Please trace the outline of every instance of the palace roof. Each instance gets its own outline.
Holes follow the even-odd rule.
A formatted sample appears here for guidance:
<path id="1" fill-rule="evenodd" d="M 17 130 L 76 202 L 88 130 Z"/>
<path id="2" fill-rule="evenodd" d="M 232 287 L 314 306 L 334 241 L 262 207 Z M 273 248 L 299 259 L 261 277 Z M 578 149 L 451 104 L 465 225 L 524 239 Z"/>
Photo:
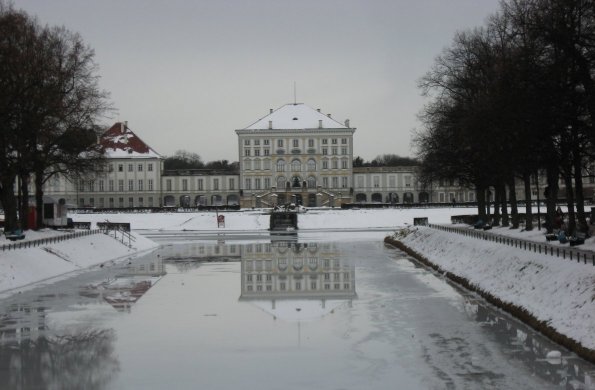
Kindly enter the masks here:
<path id="1" fill-rule="evenodd" d="M 99 141 L 103 148 L 107 158 L 160 158 L 160 155 L 143 141 L 127 126 L 127 122 L 117 122 L 103 134 Z"/>
<path id="2" fill-rule="evenodd" d="M 243 129 L 246 130 L 257 130 L 266 129 L 285 130 L 308 129 L 324 128 L 329 129 L 350 129 L 348 120 L 343 124 L 331 118 L 330 114 L 326 115 L 302 103 L 291 103 L 283 106 L 275 110 L 271 110 L 269 114 Z"/>

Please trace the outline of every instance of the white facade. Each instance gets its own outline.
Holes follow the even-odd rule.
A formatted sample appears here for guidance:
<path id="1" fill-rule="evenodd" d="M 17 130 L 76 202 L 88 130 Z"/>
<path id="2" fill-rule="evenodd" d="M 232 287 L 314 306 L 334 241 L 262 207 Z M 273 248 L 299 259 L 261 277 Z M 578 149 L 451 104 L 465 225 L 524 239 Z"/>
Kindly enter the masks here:
<path id="1" fill-rule="evenodd" d="M 238 150 L 240 166 L 240 178 L 241 202 L 244 207 L 272 206 L 289 202 L 296 202 L 311 206 L 320 206 L 339 199 L 343 196 L 348 197 L 353 184 L 352 162 L 353 158 L 353 134 L 356 129 L 349 126 L 349 119 L 342 123 L 333 120 L 330 114 L 326 115 L 301 103 L 286 104 L 276 110 L 270 110 L 269 114 L 243 129 L 235 130 L 238 137 Z"/>

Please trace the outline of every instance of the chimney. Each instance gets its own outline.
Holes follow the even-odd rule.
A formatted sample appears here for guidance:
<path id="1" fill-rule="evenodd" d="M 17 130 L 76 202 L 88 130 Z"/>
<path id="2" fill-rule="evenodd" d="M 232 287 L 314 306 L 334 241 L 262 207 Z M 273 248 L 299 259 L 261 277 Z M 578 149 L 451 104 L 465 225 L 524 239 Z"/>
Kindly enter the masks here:
<path id="1" fill-rule="evenodd" d="M 273 109 L 271 107 L 270 112 L 271 115 L 273 113 Z"/>
<path id="2" fill-rule="evenodd" d="M 124 133 L 125 131 L 124 125 L 125 126 L 124 122 L 120 122 L 120 127 L 121 133 Z"/>
<path id="3" fill-rule="evenodd" d="M 319 108 L 318 107 L 317 112 L 321 112 L 321 109 Z"/>
<path id="4" fill-rule="evenodd" d="M 327 114 L 327 117 L 331 118 L 331 114 L 329 114 L 331 113 Z"/>
<path id="5" fill-rule="evenodd" d="M 319 126 L 317 127 L 322 128 L 323 128 L 322 121 L 323 120 L 319 120 Z"/>
<path id="6" fill-rule="evenodd" d="M 345 126 L 349 128 L 350 126 L 350 121 L 351 120 L 347 119 L 345 121 Z"/>
<path id="7" fill-rule="evenodd" d="M 273 128 L 273 124 L 272 120 L 269 120 L 269 123 L 268 128 L 271 129 Z"/>

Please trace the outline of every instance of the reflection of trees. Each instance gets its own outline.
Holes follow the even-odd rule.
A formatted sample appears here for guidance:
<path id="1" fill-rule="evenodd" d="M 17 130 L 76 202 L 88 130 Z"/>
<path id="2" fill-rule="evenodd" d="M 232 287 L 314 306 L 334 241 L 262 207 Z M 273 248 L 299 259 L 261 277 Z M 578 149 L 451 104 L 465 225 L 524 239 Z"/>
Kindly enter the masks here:
<path id="1" fill-rule="evenodd" d="M 115 332 L 109 328 L 102 330 L 88 330 L 73 335 L 43 336 L 36 339 L 24 339 L 13 343 L 0 346 L 0 389 L 85 389 L 98 390 L 106 388 L 114 374 L 119 371 L 119 363 L 114 354 L 113 344 L 115 339 Z"/>

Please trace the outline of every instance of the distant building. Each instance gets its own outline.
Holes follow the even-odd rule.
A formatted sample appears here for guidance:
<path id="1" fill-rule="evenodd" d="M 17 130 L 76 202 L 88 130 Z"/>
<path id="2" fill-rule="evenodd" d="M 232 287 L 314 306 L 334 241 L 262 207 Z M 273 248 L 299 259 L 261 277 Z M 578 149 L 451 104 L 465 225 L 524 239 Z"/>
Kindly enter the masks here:
<path id="1" fill-rule="evenodd" d="M 353 184 L 353 136 L 355 128 L 350 127 L 348 119 L 343 124 L 333 119 L 330 114 L 324 114 L 301 103 L 285 104 L 276 110 L 271 109 L 269 114 L 243 129 L 237 129 L 240 172 L 241 207 L 253 207 L 270 206 L 292 202 L 310 206 L 338 205 L 342 202 L 349 202 Z"/>

